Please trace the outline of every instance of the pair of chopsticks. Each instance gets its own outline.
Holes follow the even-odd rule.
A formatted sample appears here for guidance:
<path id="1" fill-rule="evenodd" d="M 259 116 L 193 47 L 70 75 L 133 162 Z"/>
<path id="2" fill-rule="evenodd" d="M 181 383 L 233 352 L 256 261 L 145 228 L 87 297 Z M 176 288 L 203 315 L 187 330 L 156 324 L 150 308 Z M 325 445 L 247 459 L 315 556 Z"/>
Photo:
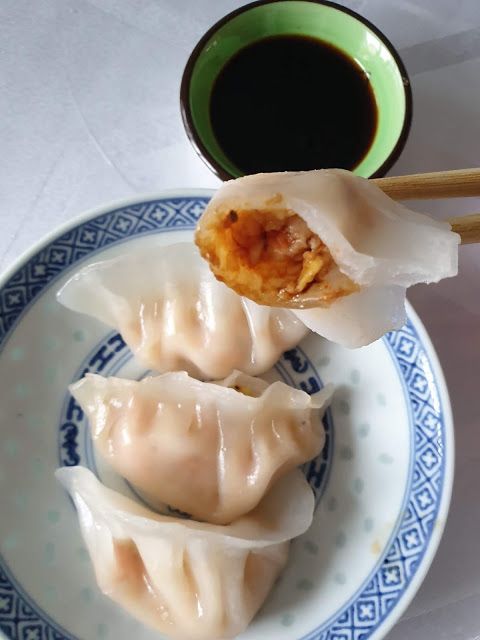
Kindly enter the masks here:
<path id="1" fill-rule="evenodd" d="M 480 196 L 480 168 L 445 171 L 374 179 L 372 181 L 394 200 L 454 198 Z M 461 244 L 480 243 L 480 213 L 448 218 L 453 231 L 461 235 Z"/>

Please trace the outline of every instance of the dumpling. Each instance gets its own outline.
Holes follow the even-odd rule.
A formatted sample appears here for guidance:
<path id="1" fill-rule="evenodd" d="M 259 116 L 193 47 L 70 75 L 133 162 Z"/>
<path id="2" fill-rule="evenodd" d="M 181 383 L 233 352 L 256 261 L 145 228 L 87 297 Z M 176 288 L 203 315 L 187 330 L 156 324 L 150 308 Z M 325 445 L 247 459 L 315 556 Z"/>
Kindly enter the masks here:
<path id="1" fill-rule="evenodd" d="M 165 504 L 192 516 L 197 520 L 220 524 L 229 523 L 253 509 L 276 481 L 297 466 L 317 456 L 324 446 L 324 431 L 321 419 L 332 392 L 331 386 L 312 396 L 280 382 L 270 384 L 237 371 L 218 383 L 204 383 L 189 377 L 186 372 L 175 372 L 133 381 L 90 374 L 69 387 L 71 392 L 89 418 L 93 440 L 97 449 L 112 468 L 134 485 L 151 505 L 160 510 Z"/>
<path id="2" fill-rule="evenodd" d="M 392 200 L 370 181 L 342 170 L 318 170 L 314 171 L 258 174 L 226 182 L 213 197 L 199 221 L 196 233 L 196 242 L 215 275 L 238 293 L 262 304 L 295 309 L 296 315 L 311 329 L 332 340 L 351 347 L 366 345 L 389 330 L 401 327 L 405 321 L 405 288 L 420 282 L 434 282 L 457 274 L 459 236 L 451 231 L 450 225 L 412 211 Z"/>
<path id="3" fill-rule="evenodd" d="M 138 247 L 120 257 L 92 264 L 82 269 L 71 278 L 56 295 L 60 303 L 73 310 L 90 315 L 118 330 L 139 361 L 147 367 L 161 372 L 184 369 L 194 376 L 205 378 L 222 378 L 236 368 L 254 375 L 263 373 L 273 366 L 283 351 L 293 347 L 305 336 L 307 329 L 290 311 L 263 307 L 240 297 L 214 278 L 193 244 L 180 243 L 168 246 Z"/>
<path id="4" fill-rule="evenodd" d="M 83 536 L 91 558 L 100 589 L 139 620 L 172 638 L 188 640 L 214 640 L 234 637 L 245 629 L 262 604 L 287 561 L 290 539 L 302 534 L 311 524 L 314 505 L 313 494 L 301 473 L 297 471 L 279 481 L 254 511 L 228 526 L 211 525 L 159 515 L 102 485 L 90 471 L 81 467 L 64 467 L 56 471 L 57 478 L 69 492 L 75 503 Z"/>

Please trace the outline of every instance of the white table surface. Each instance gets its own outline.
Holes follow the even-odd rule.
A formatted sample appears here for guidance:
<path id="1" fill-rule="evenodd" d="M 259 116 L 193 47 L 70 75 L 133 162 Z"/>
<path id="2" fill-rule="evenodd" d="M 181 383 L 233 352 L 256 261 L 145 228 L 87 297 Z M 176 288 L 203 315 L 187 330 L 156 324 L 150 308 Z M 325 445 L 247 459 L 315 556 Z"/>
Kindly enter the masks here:
<path id="1" fill-rule="evenodd" d="M 6 266 L 34 242 L 62 222 L 85 210 L 117 198 L 177 187 L 214 187 L 219 183 L 192 150 L 181 124 L 178 95 L 182 70 L 193 45 L 213 22 L 242 3 L 235 0 L 0 0 L 0 269 Z M 409 296 L 429 330 L 443 364 L 451 394 L 456 425 L 456 474 L 450 517 L 437 556 L 420 591 L 398 625 L 389 635 L 389 640 L 472 640 L 480 638 L 480 375 L 480 247 L 461 247 L 459 277 L 434 286 L 414 288 Z M 350 0 L 343 3 L 365 15 L 383 31 L 400 51 L 412 80 L 414 104 L 413 126 L 407 145 L 392 174 L 480 165 L 480 0 Z M 421 204 L 417 207 L 440 217 L 455 213 L 480 211 L 480 199 Z"/>

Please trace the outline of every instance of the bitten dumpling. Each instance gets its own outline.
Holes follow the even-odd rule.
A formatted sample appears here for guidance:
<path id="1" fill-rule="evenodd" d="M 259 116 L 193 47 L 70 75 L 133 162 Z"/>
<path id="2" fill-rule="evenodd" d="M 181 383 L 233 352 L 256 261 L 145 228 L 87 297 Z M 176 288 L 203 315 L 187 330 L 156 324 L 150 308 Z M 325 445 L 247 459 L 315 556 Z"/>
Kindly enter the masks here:
<path id="1" fill-rule="evenodd" d="M 260 304 L 295 309 L 296 314 L 309 328 L 331 340 L 350 347 L 363 346 L 405 323 L 405 293 L 407 287 L 420 282 L 434 282 L 457 274 L 459 236 L 451 231 L 450 225 L 412 211 L 387 196 L 372 182 L 343 170 L 315 170 L 315 171 L 260 174 L 243 177 L 224 183 L 211 200 L 197 225 L 196 242 L 216 277 L 240 294 Z"/>
<path id="2" fill-rule="evenodd" d="M 100 589 L 139 620 L 170 637 L 185 640 L 210 640 L 232 638 L 245 629 L 264 601 L 287 561 L 290 539 L 302 534 L 311 524 L 314 505 L 313 494 L 301 473 L 297 471 L 279 481 L 254 511 L 228 526 L 211 525 L 159 515 L 102 485 L 90 471 L 81 467 L 64 467 L 56 472 L 57 478 L 69 492 L 75 503 L 83 536 L 91 558 Z"/>
<path id="3" fill-rule="evenodd" d="M 197 520 L 220 524 L 229 523 L 253 509 L 276 481 L 297 466 L 317 456 L 324 446 L 324 431 L 321 419 L 332 393 L 330 385 L 313 396 L 280 382 L 269 384 L 262 380 L 237 372 L 217 383 L 204 383 L 189 377 L 186 372 L 176 372 L 134 381 L 89 374 L 69 388 L 89 419 L 93 440 L 97 449 L 109 465 L 141 491 L 146 500 L 157 509 L 166 504 L 192 516 Z"/>
<path id="4" fill-rule="evenodd" d="M 307 329 L 290 311 L 263 307 L 239 296 L 214 278 L 195 246 L 190 243 L 179 243 L 170 246 L 136 247 L 120 257 L 92 264 L 80 270 L 62 288 L 57 295 L 59 302 L 72 310 L 90 315 L 118 330 L 139 361 L 147 367 L 160 372 L 182 370 L 201 378 L 222 378 L 236 368 L 256 376 L 270 369 L 284 351 L 296 345 L 306 335 Z"/>

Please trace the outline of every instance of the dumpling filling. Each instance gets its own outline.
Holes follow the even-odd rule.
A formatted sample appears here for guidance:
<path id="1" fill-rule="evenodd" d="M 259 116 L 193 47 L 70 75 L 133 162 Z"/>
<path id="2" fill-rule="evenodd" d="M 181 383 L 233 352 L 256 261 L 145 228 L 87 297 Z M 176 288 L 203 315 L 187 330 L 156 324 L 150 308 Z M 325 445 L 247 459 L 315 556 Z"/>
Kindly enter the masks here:
<path id="1" fill-rule="evenodd" d="M 218 213 L 208 228 L 198 230 L 196 240 L 202 254 L 209 262 L 217 278 L 223 281 L 237 292 L 259 303 L 274 306 L 289 306 L 289 302 L 295 302 L 298 307 L 300 298 L 306 307 L 311 306 L 308 301 L 311 295 L 314 306 L 328 306 L 337 299 L 359 290 L 359 286 L 339 270 L 328 248 L 318 235 L 311 231 L 304 220 L 292 210 L 286 209 L 239 210 L 229 209 Z"/>

